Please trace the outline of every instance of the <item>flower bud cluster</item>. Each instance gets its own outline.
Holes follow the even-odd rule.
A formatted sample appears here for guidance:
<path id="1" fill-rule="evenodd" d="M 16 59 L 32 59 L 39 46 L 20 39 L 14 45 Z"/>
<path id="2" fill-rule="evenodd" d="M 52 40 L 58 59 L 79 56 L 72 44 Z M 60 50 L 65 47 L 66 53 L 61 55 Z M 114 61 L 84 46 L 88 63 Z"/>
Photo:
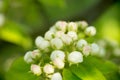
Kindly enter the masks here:
<path id="1" fill-rule="evenodd" d="M 52 80 L 62 80 L 62 76 L 60 72 L 63 68 L 67 66 L 66 62 L 67 63 L 71 64 L 70 65 L 74 64 L 78 64 L 83 62 L 83 58 L 89 55 L 96 55 L 99 51 L 99 46 L 95 43 L 89 43 L 89 41 L 87 41 L 87 38 L 95 35 L 96 34 L 96 30 L 95 27 L 91 26 L 88 26 L 87 22 L 83 21 L 75 22 L 68 22 L 68 23 L 64 21 L 59 21 L 54 25 L 45 33 L 44 37 L 40 36 L 37 37 L 35 41 L 35 43 L 38 49 L 38 51 L 30 51 L 25 54 L 24 59 L 27 63 L 31 63 L 31 70 L 34 74 L 40 76 L 38 75 L 45 74 L 46 76 L 46 78 L 48 78 Z M 81 32 L 86 36 L 84 37 L 80 37 L 79 33 L 81 33 Z M 37 60 L 36 62 L 34 61 Z M 47 60 L 48 62 L 45 61 Z"/>

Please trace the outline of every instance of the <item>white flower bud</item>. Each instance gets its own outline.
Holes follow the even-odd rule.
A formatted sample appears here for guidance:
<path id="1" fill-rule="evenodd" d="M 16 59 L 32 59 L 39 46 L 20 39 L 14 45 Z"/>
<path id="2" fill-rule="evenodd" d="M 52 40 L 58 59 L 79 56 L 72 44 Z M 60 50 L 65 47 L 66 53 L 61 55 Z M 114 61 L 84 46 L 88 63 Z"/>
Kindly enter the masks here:
<path id="1" fill-rule="evenodd" d="M 47 50 L 46 52 L 47 52 L 49 47 L 50 47 L 50 45 L 49 41 L 46 40 L 42 41 L 42 43 L 37 47 L 40 48 L 41 50 L 45 50 L 43 51 Z"/>
<path id="2" fill-rule="evenodd" d="M 83 55 L 88 56 L 89 55 L 91 51 L 91 47 L 89 45 L 85 45 L 83 48 L 82 53 L 83 51 Z"/>
<path id="3" fill-rule="evenodd" d="M 77 51 L 75 51 L 71 52 L 68 56 L 68 60 L 70 63 L 71 64 L 75 64 L 83 62 L 83 57 L 82 53 Z"/>
<path id="4" fill-rule="evenodd" d="M 44 36 L 46 40 L 50 40 L 53 39 L 54 35 L 54 32 L 52 31 L 48 31 L 44 34 L 46 35 Z"/>
<path id="5" fill-rule="evenodd" d="M 76 32 L 78 28 L 77 24 L 73 22 L 69 22 L 71 23 L 68 23 L 68 31 L 75 31 Z"/>
<path id="6" fill-rule="evenodd" d="M 4 25 L 3 24 L 5 23 L 5 16 L 2 14 L 0 14 L 0 27 Z"/>
<path id="7" fill-rule="evenodd" d="M 89 36 L 94 36 L 96 33 L 96 28 L 92 26 L 88 27 L 87 27 L 85 31 L 85 34 Z"/>
<path id="8" fill-rule="evenodd" d="M 34 62 L 31 56 L 32 52 L 33 51 L 29 51 L 25 54 L 24 59 L 24 61 L 28 63 L 33 63 Z"/>
<path id="9" fill-rule="evenodd" d="M 78 50 L 82 50 L 82 49 L 86 44 L 87 46 L 87 41 L 83 39 L 82 39 L 78 41 L 76 45 L 76 46 Z"/>
<path id="10" fill-rule="evenodd" d="M 62 80 L 62 75 L 61 74 L 57 72 L 58 73 L 54 73 L 51 78 L 51 80 Z"/>
<path id="11" fill-rule="evenodd" d="M 40 52 L 37 48 L 37 50 L 32 51 L 31 56 L 33 59 L 40 58 L 41 56 Z"/>
<path id="12" fill-rule="evenodd" d="M 66 63 L 62 62 L 64 61 L 59 58 L 55 58 L 53 61 L 54 66 L 59 69 L 63 69 L 65 64 Z"/>
<path id="13" fill-rule="evenodd" d="M 55 73 L 54 72 L 54 67 L 52 65 L 48 64 L 46 64 L 43 69 L 43 71 L 47 74 Z"/>
<path id="14" fill-rule="evenodd" d="M 55 26 L 52 26 L 49 30 L 49 31 L 56 32 L 57 31 Z"/>
<path id="15" fill-rule="evenodd" d="M 106 53 L 106 52 L 105 48 L 101 47 L 100 48 L 98 55 L 100 57 L 105 57 Z"/>
<path id="16" fill-rule="evenodd" d="M 40 76 L 42 73 L 41 67 L 38 65 L 33 64 L 32 63 L 31 68 L 32 73 L 38 76 Z"/>
<path id="17" fill-rule="evenodd" d="M 78 22 L 77 23 L 79 28 L 84 29 L 88 26 L 88 23 L 85 21 L 80 21 Z"/>
<path id="18" fill-rule="evenodd" d="M 61 36 L 62 41 L 67 45 L 69 45 L 73 42 L 71 37 L 65 34 Z"/>
<path id="19" fill-rule="evenodd" d="M 78 38 L 77 33 L 73 31 L 70 31 L 66 34 L 69 35 L 73 40 L 77 40 Z"/>
<path id="20" fill-rule="evenodd" d="M 65 58 L 65 53 L 63 51 L 59 50 L 55 50 L 51 53 L 50 58 L 52 61 L 57 58 L 60 58 L 63 62 Z"/>
<path id="21" fill-rule="evenodd" d="M 35 39 L 35 43 L 38 48 L 39 44 L 40 46 L 41 44 L 44 40 L 44 38 L 40 36 L 39 36 Z"/>
<path id="22" fill-rule="evenodd" d="M 50 41 L 52 48 L 57 49 L 61 49 L 63 47 L 63 43 L 61 39 L 59 38 L 55 38 Z"/>
<path id="23" fill-rule="evenodd" d="M 99 53 L 99 47 L 96 43 L 92 43 L 91 46 L 91 54 L 95 55 Z"/>
<path id="24" fill-rule="evenodd" d="M 63 34 L 64 36 L 64 32 L 62 31 L 58 31 L 54 34 L 56 35 L 54 36 L 60 38 Z"/>
<path id="25" fill-rule="evenodd" d="M 67 23 L 64 21 L 58 21 L 58 23 L 57 21 L 55 25 L 57 29 L 62 31 L 65 32 L 66 32 L 67 27 Z"/>

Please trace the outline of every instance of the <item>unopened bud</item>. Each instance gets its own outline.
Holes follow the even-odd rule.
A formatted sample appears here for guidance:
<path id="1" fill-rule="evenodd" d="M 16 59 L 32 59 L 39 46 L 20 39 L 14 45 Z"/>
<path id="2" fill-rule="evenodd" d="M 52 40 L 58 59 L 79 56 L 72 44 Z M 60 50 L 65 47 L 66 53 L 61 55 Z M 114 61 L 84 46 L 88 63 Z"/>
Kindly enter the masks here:
<path id="1" fill-rule="evenodd" d="M 91 46 L 91 54 L 96 55 L 94 54 L 98 54 L 100 49 L 99 50 L 99 46 L 95 43 L 92 43 Z"/>
<path id="2" fill-rule="evenodd" d="M 60 38 L 63 34 L 64 36 L 64 32 L 62 31 L 57 31 L 55 35 L 55 37 L 56 37 Z"/>
<path id="3" fill-rule="evenodd" d="M 38 76 L 40 76 L 42 72 L 41 69 L 42 68 L 38 65 L 33 64 L 32 63 L 31 68 L 32 73 Z"/>
<path id="4" fill-rule="evenodd" d="M 67 23 L 64 21 L 58 21 L 58 23 L 57 21 L 55 25 L 57 29 L 61 31 L 66 32 L 67 27 Z"/>
<path id="5" fill-rule="evenodd" d="M 75 31 L 76 32 L 78 28 L 77 24 L 73 22 L 69 22 L 71 23 L 68 23 L 68 31 Z"/>
<path id="6" fill-rule="evenodd" d="M 73 41 L 71 37 L 65 34 L 61 36 L 62 41 L 67 45 L 70 45 Z"/>
<path id="7" fill-rule="evenodd" d="M 73 31 L 69 31 L 67 34 L 74 40 L 77 40 L 78 38 L 77 33 Z"/>
<path id="8" fill-rule="evenodd" d="M 48 64 L 46 64 L 43 69 L 43 71 L 47 74 L 55 73 L 54 72 L 54 67 L 52 65 Z"/>
<path id="9" fill-rule="evenodd" d="M 37 59 L 41 57 L 41 54 L 39 50 L 37 49 L 38 50 L 33 50 L 31 54 L 31 56 L 33 59 Z"/>
<path id="10" fill-rule="evenodd" d="M 31 56 L 32 52 L 33 51 L 29 51 L 25 54 L 24 59 L 24 61 L 28 63 L 33 63 L 34 62 Z"/>
<path id="11" fill-rule="evenodd" d="M 53 39 L 54 35 L 54 32 L 52 31 L 48 31 L 44 34 L 46 35 L 44 36 L 46 40 L 50 40 Z"/>
<path id="12" fill-rule="evenodd" d="M 38 48 L 40 46 L 38 45 L 42 45 L 41 44 L 44 40 L 44 38 L 40 36 L 39 36 L 35 39 L 35 43 Z"/>
<path id="13" fill-rule="evenodd" d="M 51 78 L 51 80 L 62 80 L 62 75 L 58 72 L 56 73 L 54 73 Z"/>
<path id="14" fill-rule="evenodd" d="M 59 50 L 56 50 L 52 52 L 50 57 L 52 61 L 57 58 L 60 58 L 63 62 L 65 58 L 65 53 L 63 51 Z"/>
<path id="15" fill-rule="evenodd" d="M 75 64 L 83 62 L 83 57 L 82 53 L 77 51 L 75 51 L 71 52 L 68 56 L 68 60 L 70 63 L 71 64 Z"/>
<path id="16" fill-rule="evenodd" d="M 82 50 L 82 49 L 86 44 L 87 46 L 87 41 L 83 39 L 82 39 L 78 41 L 76 45 L 76 46 L 78 50 Z"/>
<path id="17" fill-rule="evenodd" d="M 77 23 L 79 28 L 84 29 L 88 26 L 88 23 L 85 21 L 80 21 L 78 22 Z"/>
<path id="18" fill-rule="evenodd" d="M 91 47 L 88 45 L 86 45 L 84 46 L 82 51 L 84 56 L 88 56 L 89 55 L 91 51 Z"/>
<path id="19" fill-rule="evenodd" d="M 87 27 L 85 31 L 85 34 L 88 36 L 94 36 L 96 34 L 96 30 L 95 27 L 91 26 L 89 27 Z"/>
<path id="20" fill-rule="evenodd" d="M 59 38 L 55 38 L 50 41 L 52 48 L 57 49 L 61 49 L 63 47 L 63 43 L 61 39 Z"/>
<path id="21" fill-rule="evenodd" d="M 55 67 L 59 69 L 63 69 L 65 64 L 66 63 L 62 62 L 64 61 L 59 58 L 57 58 L 53 60 L 53 63 Z"/>

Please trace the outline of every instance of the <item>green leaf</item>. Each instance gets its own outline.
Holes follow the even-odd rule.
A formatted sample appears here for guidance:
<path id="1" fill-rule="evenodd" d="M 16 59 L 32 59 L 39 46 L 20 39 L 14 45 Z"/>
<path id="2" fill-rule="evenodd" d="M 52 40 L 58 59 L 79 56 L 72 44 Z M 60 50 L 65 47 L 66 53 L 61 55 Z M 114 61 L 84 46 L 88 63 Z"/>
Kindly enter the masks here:
<path id="1" fill-rule="evenodd" d="M 7 73 L 6 76 L 6 80 L 39 80 L 39 77 L 36 76 L 29 72 L 30 70 L 30 65 L 26 64 L 23 59 L 24 58 L 20 58 L 18 59 L 14 62 L 13 63 L 10 69 Z"/>
<path id="2" fill-rule="evenodd" d="M 63 72 L 63 80 L 81 80 L 81 79 L 77 77 L 77 76 L 72 73 L 71 72 L 69 69 L 64 69 Z"/>

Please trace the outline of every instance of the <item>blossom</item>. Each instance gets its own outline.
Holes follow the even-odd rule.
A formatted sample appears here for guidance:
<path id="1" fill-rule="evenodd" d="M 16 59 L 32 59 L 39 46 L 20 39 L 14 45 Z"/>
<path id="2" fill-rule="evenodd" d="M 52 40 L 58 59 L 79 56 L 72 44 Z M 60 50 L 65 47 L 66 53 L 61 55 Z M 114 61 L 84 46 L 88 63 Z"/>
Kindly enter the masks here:
<path id="1" fill-rule="evenodd" d="M 46 64 L 43 69 L 43 71 L 47 74 L 55 73 L 54 72 L 54 67 L 50 64 Z"/>
<path id="2" fill-rule="evenodd" d="M 58 72 L 56 73 L 54 73 L 51 78 L 51 80 L 62 80 L 62 75 Z"/>
<path id="3" fill-rule="evenodd" d="M 32 73 L 38 76 L 40 76 L 42 72 L 41 67 L 39 65 L 33 64 L 32 63 L 31 68 Z"/>

